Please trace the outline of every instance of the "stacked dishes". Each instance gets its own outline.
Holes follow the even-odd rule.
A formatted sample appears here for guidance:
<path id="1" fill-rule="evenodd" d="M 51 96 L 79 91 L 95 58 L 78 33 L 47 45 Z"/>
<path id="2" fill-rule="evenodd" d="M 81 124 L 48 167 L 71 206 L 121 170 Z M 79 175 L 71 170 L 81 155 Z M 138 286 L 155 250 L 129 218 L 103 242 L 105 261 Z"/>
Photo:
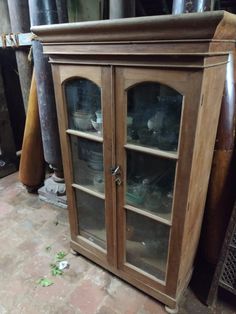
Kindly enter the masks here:
<path id="1" fill-rule="evenodd" d="M 88 165 L 91 169 L 99 171 L 103 171 L 103 154 L 99 152 L 95 152 L 93 151 L 88 157 L 87 161 Z"/>
<path id="2" fill-rule="evenodd" d="M 89 112 L 82 110 L 78 110 L 73 112 L 73 121 L 75 128 L 79 130 L 84 131 L 90 130 L 92 126 L 91 125 L 91 114 Z"/>

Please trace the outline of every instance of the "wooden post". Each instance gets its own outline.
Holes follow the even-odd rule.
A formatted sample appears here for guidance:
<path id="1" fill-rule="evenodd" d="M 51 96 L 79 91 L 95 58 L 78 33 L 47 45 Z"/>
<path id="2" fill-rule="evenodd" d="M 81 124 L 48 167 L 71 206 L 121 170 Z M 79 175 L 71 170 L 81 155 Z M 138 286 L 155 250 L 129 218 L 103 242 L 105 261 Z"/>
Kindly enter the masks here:
<path id="1" fill-rule="evenodd" d="M 134 17 L 135 15 L 135 1 L 133 0 L 110 0 L 110 19 L 124 18 L 127 17 Z"/>
<path id="2" fill-rule="evenodd" d="M 58 129 L 55 99 L 54 92 L 51 69 L 48 59 L 43 53 L 42 45 L 39 41 L 35 40 L 32 42 L 35 72 L 37 88 L 39 111 L 44 153 L 44 157 L 46 161 L 54 171 L 54 173 L 49 179 L 45 180 L 44 185 L 39 191 L 39 197 L 44 200 L 66 208 L 65 188 L 62 163 Z M 55 0 L 29 0 L 30 17 L 31 21 L 31 26 L 45 24 L 53 24 L 58 23 L 57 9 Z"/>
<path id="3" fill-rule="evenodd" d="M 9 13 L 10 17 L 11 25 L 11 31 L 14 33 L 26 33 L 30 32 L 29 10 L 28 5 L 28 0 L 14 1 L 16 0 L 8 0 Z M 31 64 L 28 60 L 29 48 L 23 47 L 25 48 L 19 48 L 15 51 L 20 82 L 23 100 L 24 102 L 25 112 L 27 112 L 27 106 L 28 102 L 29 92 L 31 81 L 32 69 Z"/>

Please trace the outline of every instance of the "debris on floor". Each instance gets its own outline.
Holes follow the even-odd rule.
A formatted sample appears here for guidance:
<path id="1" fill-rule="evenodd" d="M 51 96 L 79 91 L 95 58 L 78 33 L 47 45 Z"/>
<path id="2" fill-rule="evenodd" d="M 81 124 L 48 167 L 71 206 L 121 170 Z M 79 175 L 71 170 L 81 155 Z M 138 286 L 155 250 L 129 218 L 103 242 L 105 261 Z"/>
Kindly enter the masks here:
<path id="1" fill-rule="evenodd" d="M 0 268 L 0 314 L 59 314 L 63 313 L 72 314 L 165 314 L 163 305 L 112 275 L 80 255 L 75 257 L 70 250 L 70 237 L 67 210 L 40 201 L 37 195 L 28 194 L 25 189 L 17 180 L 17 173 L 0 180 L 0 233 L 1 245 Z M 218 304 L 216 309 L 209 309 L 200 303 L 192 292 L 188 288 L 180 306 L 179 314 L 210 314 L 214 313 L 221 314 L 232 314 L 236 311 L 225 306 Z M 52 276 L 50 264 L 56 264 L 63 275 Z M 69 263 L 69 268 L 60 269 L 56 261 Z M 57 226 L 53 223 L 58 220 Z M 42 285 L 47 286 L 42 289 Z"/>

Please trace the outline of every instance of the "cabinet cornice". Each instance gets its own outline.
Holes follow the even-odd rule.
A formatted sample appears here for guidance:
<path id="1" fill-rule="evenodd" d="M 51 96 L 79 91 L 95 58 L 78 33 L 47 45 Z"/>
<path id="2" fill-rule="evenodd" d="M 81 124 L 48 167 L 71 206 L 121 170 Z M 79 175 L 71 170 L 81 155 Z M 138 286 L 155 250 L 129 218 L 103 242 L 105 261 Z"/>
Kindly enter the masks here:
<path id="1" fill-rule="evenodd" d="M 82 42 L 102 42 L 131 41 L 166 40 L 164 41 L 183 40 L 218 40 L 222 41 L 227 40 L 235 40 L 236 36 L 236 18 L 233 14 L 223 11 L 212 11 L 214 12 L 195 13 L 176 15 L 169 15 L 142 17 L 111 20 L 73 23 L 67 23 L 63 24 L 35 26 L 31 29 L 34 34 L 36 34 L 43 43 Z"/>

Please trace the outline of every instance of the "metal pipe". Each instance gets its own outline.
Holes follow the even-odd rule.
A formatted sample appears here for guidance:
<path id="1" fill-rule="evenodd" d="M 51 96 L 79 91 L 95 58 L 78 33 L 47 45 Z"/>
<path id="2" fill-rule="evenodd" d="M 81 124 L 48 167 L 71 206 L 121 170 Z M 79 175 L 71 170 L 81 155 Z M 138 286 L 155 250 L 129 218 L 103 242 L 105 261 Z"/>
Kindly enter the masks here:
<path id="1" fill-rule="evenodd" d="M 57 11 L 58 15 L 58 19 L 59 23 L 67 23 L 68 21 L 68 15 L 67 0 L 56 0 Z"/>
<path id="2" fill-rule="evenodd" d="M 48 62 L 48 57 L 43 54 L 42 44 L 38 40 L 33 40 L 32 45 L 33 49 L 34 65 L 38 99 L 40 121 L 41 127 L 44 156 L 45 160 L 54 171 L 53 176 L 45 181 L 43 186 L 39 191 L 39 197 L 48 202 L 56 204 L 65 208 L 66 204 L 65 189 L 62 161 L 59 137 L 58 123 L 57 119 L 55 97 L 54 92 L 52 74 L 50 65 Z M 56 4 L 55 0 L 29 0 L 31 26 L 46 24 L 54 24 L 58 23 L 58 17 Z M 64 191 L 61 193 L 57 192 L 59 191 Z"/>
<path id="3" fill-rule="evenodd" d="M 211 10 L 213 10 L 215 0 L 173 0 L 172 13 L 173 14 L 189 13 L 194 12 L 203 12 Z"/>
<path id="4" fill-rule="evenodd" d="M 172 13 L 173 14 L 180 14 L 185 12 L 185 0 L 173 0 Z"/>
<path id="5" fill-rule="evenodd" d="M 122 18 L 131 17 L 135 16 L 135 0 L 110 0 L 110 19 L 115 19 Z"/>
<path id="6" fill-rule="evenodd" d="M 59 140 L 59 135 L 56 112 L 56 108 L 53 84 L 51 69 L 47 57 L 43 53 L 43 49 L 41 43 L 36 40 L 32 42 L 35 72 L 37 87 L 40 119 L 42 134 L 45 159 L 60 176 L 62 175 L 62 167 L 61 154 Z M 55 1 L 49 0 L 29 0 L 31 26 L 45 24 L 58 23 L 58 19 Z"/>
<path id="7" fill-rule="evenodd" d="M 11 25 L 11 29 L 13 33 L 28 33 L 30 30 L 29 9 L 28 4 L 28 0 L 14 1 L 16 0 L 8 0 L 9 13 L 10 17 Z M 18 48 L 15 52 L 20 82 L 22 95 L 25 109 L 25 112 L 27 112 L 27 107 L 30 87 L 31 81 L 32 69 L 31 64 L 28 59 L 29 48 Z"/>

